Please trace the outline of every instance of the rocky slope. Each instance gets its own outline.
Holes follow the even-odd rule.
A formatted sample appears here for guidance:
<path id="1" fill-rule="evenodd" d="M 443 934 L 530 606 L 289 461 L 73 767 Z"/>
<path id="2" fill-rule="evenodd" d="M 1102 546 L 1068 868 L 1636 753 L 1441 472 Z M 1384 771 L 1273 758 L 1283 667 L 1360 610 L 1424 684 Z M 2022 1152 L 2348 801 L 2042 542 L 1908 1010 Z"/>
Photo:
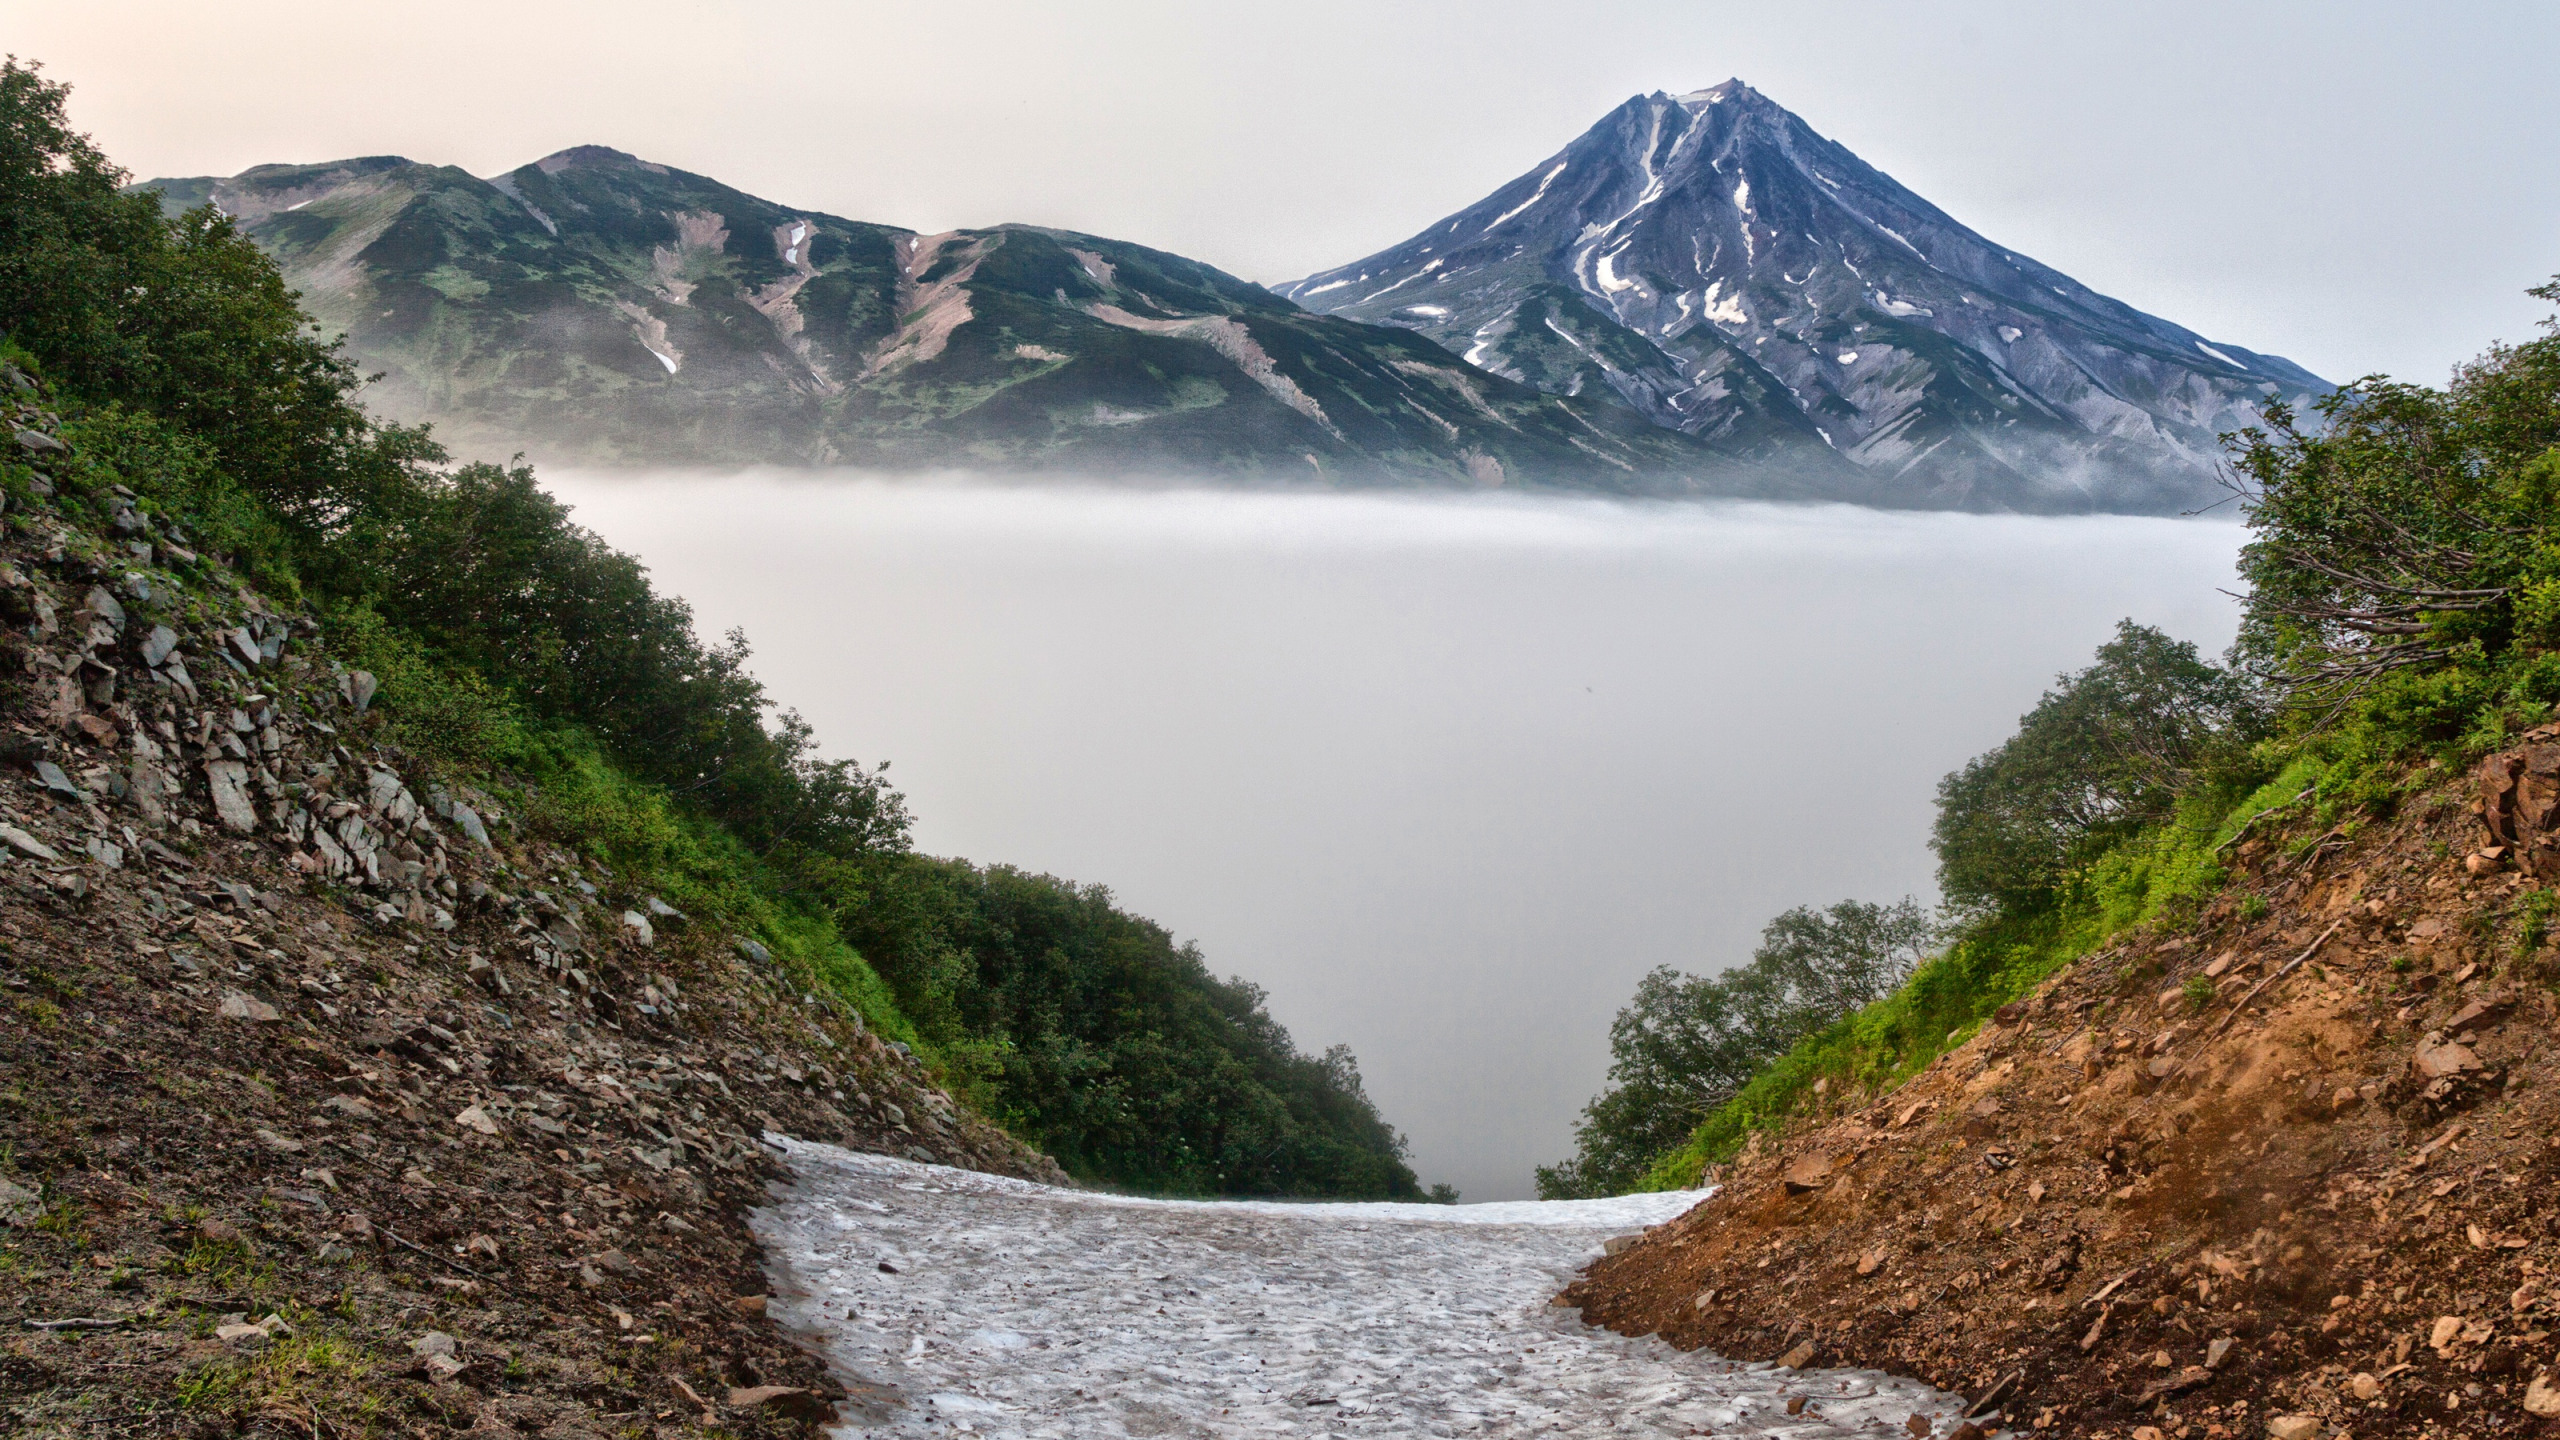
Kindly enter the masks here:
<path id="1" fill-rule="evenodd" d="M 1020 225 L 929 235 L 785 206 L 600 146 L 567 150 L 492 179 L 394 157 L 254 169 L 232 177 L 150 181 L 170 208 L 215 203 L 275 258 L 311 310 L 379 380 L 366 404 L 389 418 L 430 421 L 465 450 L 531 448 L 545 459 L 664 464 L 812 463 L 1224 475 L 1273 479 L 1770 493 L 1786 479 L 1745 469 L 1735 448 L 1659 429 L 1616 404 L 1562 400 L 1473 368 L 1407 331 L 1318 315 L 1202 264 L 1123 242 Z M 1804 482 L 1817 494 L 1838 468 L 1815 464 Z"/>
<path id="2" fill-rule="evenodd" d="M 8 371 L 10 445 L 37 464 L 33 496 L 0 520 L 0 1119 L 1 1413 L 11 1434 L 435 1434 L 466 1430 L 554 1437 L 810 1432 L 844 1392 L 763 1317 L 763 1267 L 743 1217 L 780 1170 L 763 1137 L 775 1132 L 1056 1182 L 1056 1166 L 952 1105 L 904 1051 L 805 991 L 763 946 L 692 922 L 520 819 L 522 792 L 434 783 L 404 756 L 373 744 L 372 677 L 337 666 L 311 620 L 258 594 L 177 526 L 122 497 L 50 499 L 55 420 Z"/>
<path id="3" fill-rule="evenodd" d="M 2560 1058 L 2549 921 L 2560 851 L 2560 725 L 2408 804 L 2395 822 L 2287 835 L 2270 822 L 2239 848 L 2232 886 L 2191 926 L 2156 926 L 2076 963 L 1903 1087 L 1850 1102 L 1735 1161 L 1712 1199 L 1598 1264 L 1563 1296 L 1591 1322 L 1744 1358 L 1877 1366 L 1967 1393 L 1983 1429 L 2028 1426 L 2064 1434 L 2199 1437 L 2546 1433 L 2560 1413 L 2553 1333 L 2560 1308 Z"/>
<path id="4" fill-rule="evenodd" d="M 1481 367 L 1561 395 L 1610 395 L 1661 424 L 1753 456 L 1833 450 L 1860 469 L 1859 495 L 1883 504 L 2038 510 L 2171 511 L 2216 499 L 2217 434 L 2252 422 L 2261 399 L 2325 392 L 2326 383 L 2286 360 L 2204 337 L 2114 300 L 1978 235 L 1738 80 L 1683 96 L 1637 96 L 1491 196 L 1394 247 L 1281 287 L 1279 293 L 1326 313 L 1412 329 Z"/>

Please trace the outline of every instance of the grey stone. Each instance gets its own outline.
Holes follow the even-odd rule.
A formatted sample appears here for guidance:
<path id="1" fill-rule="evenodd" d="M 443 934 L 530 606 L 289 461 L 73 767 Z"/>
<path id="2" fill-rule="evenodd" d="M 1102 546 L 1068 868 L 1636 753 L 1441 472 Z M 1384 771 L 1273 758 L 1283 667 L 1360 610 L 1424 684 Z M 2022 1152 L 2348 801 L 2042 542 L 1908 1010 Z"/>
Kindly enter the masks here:
<path id="1" fill-rule="evenodd" d="M 223 1018 L 238 1020 L 254 1023 L 279 1023 L 282 1015 L 274 1006 L 242 992 L 234 990 L 225 993 L 217 1005 L 216 1013 Z"/>
<path id="2" fill-rule="evenodd" d="M 441 1332 L 431 1331 L 410 1342 L 412 1354 L 421 1358 L 438 1355 L 451 1357 L 457 1353 L 457 1342 L 451 1335 Z"/>
<path id="3" fill-rule="evenodd" d="M 655 937 L 654 929 L 647 918 L 635 910 L 625 910 L 621 916 L 622 925 L 634 940 L 644 946 L 653 946 Z"/>
<path id="4" fill-rule="evenodd" d="M 759 964 L 770 964 L 772 957 L 770 951 L 758 942 L 746 939 L 742 939 L 737 942 L 737 947 L 742 956 Z"/>
<path id="5" fill-rule="evenodd" d="M 0 1178 L 0 1225 L 16 1226 L 30 1223 L 43 1212 L 41 1196 L 35 1191 L 18 1185 L 4 1178 Z"/>
<path id="6" fill-rule="evenodd" d="M 32 455 L 67 453 L 69 447 L 54 437 L 31 429 L 18 429 L 15 434 L 16 441 L 22 450 Z"/>
<path id="7" fill-rule="evenodd" d="M 449 819 L 464 834 L 483 848 L 494 848 L 482 818 L 468 805 L 458 801 L 453 803 Z"/>
<path id="8" fill-rule="evenodd" d="M 57 764 L 48 760 L 38 760 L 33 767 L 36 777 L 47 791 L 77 803 L 86 802 L 91 798 L 87 791 L 73 782 Z"/>
<path id="9" fill-rule="evenodd" d="M 218 819 L 225 828 L 239 834 L 253 834 L 258 827 L 258 818 L 250 793 L 249 770 L 240 761 L 218 760 L 206 764 L 206 773 Z"/>
<path id="10" fill-rule="evenodd" d="M 176 653 L 180 637 L 167 625 L 155 625 L 143 642 L 141 652 L 143 664 L 156 669 Z"/>
<path id="11" fill-rule="evenodd" d="M 378 682 L 369 671 L 357 670 L 349 672 L 347 698 L 358 714 L 365 713 L 377 692 Z"/>
<path id="12" fill-rule="evenodd" d="M 373 770 L 368 777 L 368 790 L 371 808 L 396 827 L 404 829 L 419 818 L 420 810 L 413 796 L 395 773 L 384 770 Z"/>
<path id="13" fill-rule="evenodd" d="M 246 667 L 255 667 L 262 663 L 264 657 L 255 636 L 244 626 L 228 632 L 224 638 L 232 651 Z"/>
<path id="14" fill-rule="evenodd" d="M 84 602 L 85 608 L 120 632 L 126 627 L 127 617 L 121 605 L 108 590 L 101 586 L 93 586 L 86 595 Z"/>

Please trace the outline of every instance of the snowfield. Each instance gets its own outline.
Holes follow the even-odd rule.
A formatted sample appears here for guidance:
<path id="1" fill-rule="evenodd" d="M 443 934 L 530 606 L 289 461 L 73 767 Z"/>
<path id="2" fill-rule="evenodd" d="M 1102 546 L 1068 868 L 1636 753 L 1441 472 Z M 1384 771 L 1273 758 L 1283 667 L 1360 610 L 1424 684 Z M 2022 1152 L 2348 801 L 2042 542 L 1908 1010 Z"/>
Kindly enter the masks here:
<path id="1" fill-rule="evenodd" d="M 1078 1192 L 777 1138 L 799 1179 L 752 1219 L 767 1252 L 777 1316 L 826 1355 L 854 1394 L 839 1434 L 878 1436 L 1108 1437 L 1886 1435 L 1921 1413 L 1941 1436 L 1957 1425 L 1962 1401 L 1919 1384 L 1867 1371 L 1790 1371 L 1728 1362 L 1590 1328 L 1548 1300 L 1614 1235 L 1673 1217 L 1702 1197 L 1697 1193 L 1463 1206 L 1156 1201 Z"/>

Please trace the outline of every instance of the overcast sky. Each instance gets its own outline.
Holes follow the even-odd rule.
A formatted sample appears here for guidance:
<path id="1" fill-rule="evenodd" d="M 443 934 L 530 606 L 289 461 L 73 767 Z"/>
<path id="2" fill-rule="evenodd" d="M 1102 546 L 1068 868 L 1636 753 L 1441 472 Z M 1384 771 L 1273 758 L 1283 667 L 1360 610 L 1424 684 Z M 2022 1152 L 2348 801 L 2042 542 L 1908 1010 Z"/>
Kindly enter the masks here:
<path id="1" fill-rule="evenodd" d="M 1185 5 L 1144 0 L 944 6 L 848 0 L 790 6 L 690 0 L 347 2 L 343 0 L 0 0 L 0 43 L 76 85 L 77 118 L 138 175 L 230 173 L 255 163 L 394 153 L 494 174 L 572 143 L 607 143 L 803 207 L 926 229 L 1026 220 L 1155 244 L 1272 283 L 1385 248 L 1524 171 L 1632 93 L 1691 90 L 1736 74 L 1989 237 L 2207 335 L 2287 355 L 2334 379 L 2378 369 L 2433 382 L 2492 338 L 2527 338 L 2544 308 L 2520 293 L 2560 268 L 2560 108 L 2549 104 L 2548 60 L 2560 51 L 2560 7 L 2545 3 L 2085 4 L 1701 0 L 1644 6 L 1537 0 Z"/>

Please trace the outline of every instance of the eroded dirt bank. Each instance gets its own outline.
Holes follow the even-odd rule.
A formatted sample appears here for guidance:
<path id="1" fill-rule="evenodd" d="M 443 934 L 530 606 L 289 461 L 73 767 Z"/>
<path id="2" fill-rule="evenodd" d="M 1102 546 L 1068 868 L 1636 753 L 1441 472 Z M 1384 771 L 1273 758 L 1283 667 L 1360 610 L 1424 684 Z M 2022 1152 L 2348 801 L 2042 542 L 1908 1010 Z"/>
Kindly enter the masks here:
<path id="1" fill-rule="evenodd" d="M 2176 1437 L 2514 1433 L 2554 1428 L 2552 1314 L 2560 1305 L 2560 1113 L 2545 885 L 2560 873 L 2546 828 L 2560 822 L 2560 726 L 2361 831 L 2256 836 L 2239 847 L 2231 886 L 2192 927 L 2151 927 L 2073 965 L 1916 1078 L 1739 1157 L 1716 1198 L 1596 1266 L 1564 1294 L 1591 1322 L 1734 1356 L 1881 1367 L 1965 1393 L 1983 1426 Z"/>

